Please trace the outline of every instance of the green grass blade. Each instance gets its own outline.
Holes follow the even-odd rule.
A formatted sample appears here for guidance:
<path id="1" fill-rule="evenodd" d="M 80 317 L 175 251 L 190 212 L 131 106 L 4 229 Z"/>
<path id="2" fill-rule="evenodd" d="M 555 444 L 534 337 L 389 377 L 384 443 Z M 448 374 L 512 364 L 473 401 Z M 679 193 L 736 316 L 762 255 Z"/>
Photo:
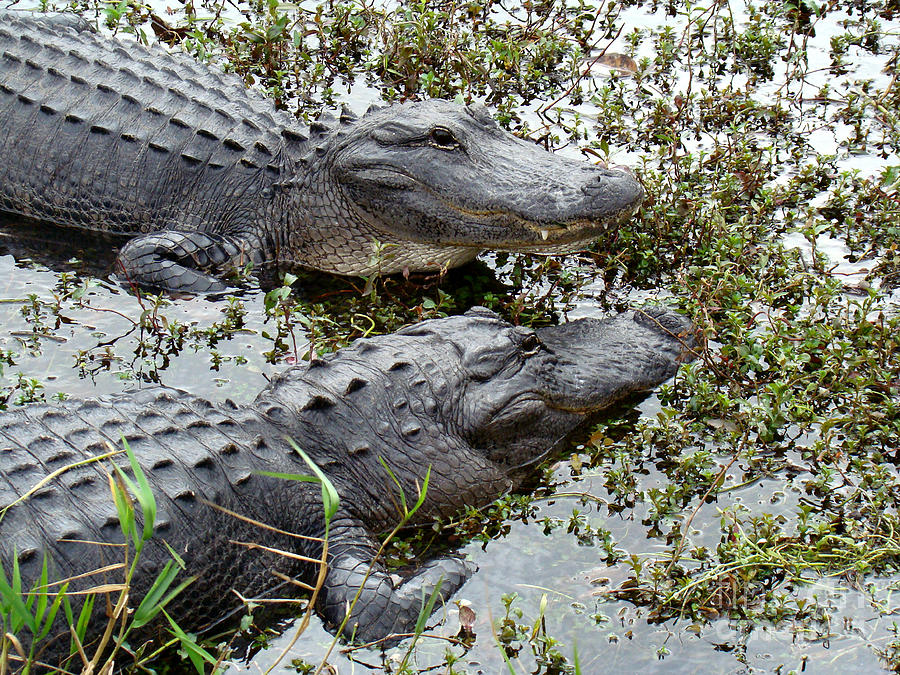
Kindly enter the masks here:
<path id="1" fill-rule="evenodd" d="M 137 481 L 138 486 L 136 489 L 132 483 L 131 488 L 141 506 L 144 519 L 144 524 L 142 537 L 145 542 L 150 539 L 153 533 L 157 510 L 156 500 L 148 481 L 133 452 L 123 435 L 122 441 L 126 452 L 134 475 Z"/>
<path id="2" fill-rule="evenodd" d="M 217 659 L 199 645 L 193 637 L 184 632 L 172 618 L 169 614 L 163 611 L 163 613 L 170 625 L 173 633 L 179 640 L 181 646 L 187 654 L 199 675 L 204 675 L 204 662 L 214 666 L 218 663 Z"/>
<path id="3" fill-rule="evenodd" d="M 85 637 L 88 623 L 92 614 L 94 605 L 97 595 L 87 595 L 78 618 L 77 622 L 74 627 L 78 638 L 83 644 Z M 73 638 L 70 643 L 70 653 L 73 654 L 77 653 L 77 646 Z"/>
<path id="4" fill-rule="evenodd" d="M 134 525 L 135 521 L 134 509 L 131 500 L 126 491 L 126 481 L 130 482 L 117 465 L 113 464 L 116 473 L 115 477 L 110 476 L 110 487 L 116 507 L 121 529 L 126 540 L 131 539 L 137 543 L 137 536 Z"/>
<path id="5" fill-rule="evenodd" d="M 427 621 L 433 613 L 436 602 L 439 597 L 440 589 L 445 579 L 441 576 L 435 586 L 429 597 L 425 599 L 423 591 L 423 604 L 418 616 L 414 631 L 417 636 L 424 632 Z"/>
<path id="6" fill-rule="evenodd" d="M 11 583 L 7 581 L 5 573 L 0 576 L 0 595 L 5 605 L 9 607 L 9 624 L 10 632 L 16 634 L 23 626 L 27 626 L 34 635 L 39 631 L 32 615 L 22 597 L 21 588 L 21 579 L 16 554 L 14 550 L 13 555 L 13 567 Z"/>
<path id="7" fill-rule="evenodd" d="M 431 465 L 429 465 L 426 471 L 426 475 L 423 481 L 423 484 L 420 490 L 416 503 L 410 511 L 409 516 L 414 515 L 417 510 L 421 507 L 425 500 L 430 479 Z"/>
<path id="8" fill-rule="evenodd" d="M 40 632 L 40 634 L 36 637 L 36 641 L 43 640 L 49 633 L 52 627 L 61 605 L 66 596 L 66 592 L 68 587 L 68 583 L 61 586 L 54 599 L 49 609 L 46 614 L 43 627 Z"/>
<path id="9" fill-rule="evenodd" d="M 97 595 L 87 595 L 84 604 L 81 609 L 77 623 L 75 627 L 79 639 L 83 641 L 93 608 Z"/>
<path id="10" fill-rule="evenodd" d="M 5 580 L 0 580 L 0 597 L 3 601 L 5 607 L 5 611 L 8 615 L 6 618 L 9 627 L 9 631 L 15 634 L 24 626 L 28 624 L 30 619 L 32 618 L 20 595 L 16 594 Z"/>
<path id="11" fill-rule="evenodd" d="M 184 580 L 167 594 L 159 604 L 160 609 L 164 608 L 188 586 L 196 580 L 197 576 L 192 576 Z"/>
<path id="12" fill-rule="evenodd" d="M 399 672 L 405 672 L 409 660 L 417 643 L 419 638 L 425 630 L 428 618 L 432 615 L 436 602 L 439 597 L 440 589 L 444 580 L 443 576 L 438 579 L 429 597 L 425 599 L 424 588 L 422 598 L 423 602 L 418 614 L 414 630 L 414 636 L 410 644 L 398 669 Z"/>
<path id="13" fill-rule="evenodd" d="M 506 665 L 510 675 L 517 675 L 517 674 L 502 643 L 499 640 L 496 634 L 496 631 L 494 631 L 494 639 L 500 653 Z"/>
<path id="14" fill-rule="evenodd" d="M 385 460 L 380 456 L 377 458 L 385 470 L 398 488 L 399 496 L 401 501 L 403 516 L 405 520 L 408 517 L 409 513 L 406 500 L 405 492 L 400 482 L 394 473 L 387 464 Z"/>
<path id="15" fill-rule="evenodd" d="M 408 509 L 405 492 L 399 480 L 381 456 L 377 458 L 392 480 L 397 485 L 402 507 L 404 521 L 409 519 L 423 504 L 427 494 L 427 490 L 430 479 L 431 466 L 428 466 L 421 490 L 419 488 L 417 500 L 412 509 Z"/>
<path id="16" fill-rule="evenodd" d="M 175 562 L 182 570 L 186 570 L 186 565 L 184 561 L 180 556 L 168 543 L 168 542 L 163 539 L 162 538 L 162 542 Z"/>
<path id="17" fill-rule="evenodd" d="M 339 495 L 331 482 L 328 478 L 321 470 L 309 457 L 291 438 L 286 439 L 292 447 L 304 460 L 321 483 L 322 499 L 326 521 L 326 537 L 331 520 L 336 513 L 339 507 Z"/>
<path id="18" fill-rule="evenodd" d="M 22 583 L 17 551 L 14 548 L 13 555 L 13 565 L 11 581 L 11 589 L 17 596 L 22 597 Z"/>
<path id="19" fill-rule="evenodd" d="M 67 626 L 73 626 L 75 622 L 74 619 L 74 614 L 72 608 L 71 603 L 68 596 L 63 595 L 63 600 L 62 604 L 63 608 Z"/>
<path id="20" fill-rule="evenodd" d="M 30 598 L 36 598 L 36 607 L 34 611 L 35 621 L 36 625 L 40 625 L 47 607 L 48 599 L 48 556 L 44 555 L 42 564 L 42 568 L 40 578 L 38 582 L 35 586 Z"/>
<path id="21" fill-rule="evenodd" d="M 131 628 L 138 628 L 146 624 L 156 616 L 161 608 L 158 604 L 173 582 L 179 570 L 172 560 L 166 562 L 164 568 L 158 575 L 135 611 L 132 620 Z"/>
<path id="22" fill-rule="evenodd" d="M 134 613 L 130 628 L 138 628 L 153 620 L 160 611 L 165 607 L 189 585 L 197 579 L 193 576 L 186 579 L 170 591 L 171 586 L 180 571 L 179 567 L 172 561 L 168 561 L 162 571 L 158 576 Z"/>

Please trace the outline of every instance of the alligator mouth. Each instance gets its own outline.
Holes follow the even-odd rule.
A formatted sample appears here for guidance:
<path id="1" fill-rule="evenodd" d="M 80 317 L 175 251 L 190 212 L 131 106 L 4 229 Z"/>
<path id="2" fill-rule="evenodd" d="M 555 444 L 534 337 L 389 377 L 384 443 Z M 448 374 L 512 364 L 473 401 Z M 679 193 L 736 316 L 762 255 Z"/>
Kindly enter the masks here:
<path id="1" fill-rule="evenodd" d="M 573 253 L 584 250 L 588 245 L 611 230 L 628 221 L 639 208 L 639 204 L 596 218 L 578 218 L 564 224 L 558 222 L 542 223 L 520 218 L 513 222 L 532 233 L 534 240 L 491 245 L 497 250 L 545 255 Z"/>
<path id="2" fill-rule="evenodd" d="M 626 208 L 600 219 L 577 219 L 565 225 L 554 224 L 549 226 L 544 224 L 522 221 L 524 225 L 542 240 L 533 244 L 528 243 L 503 247 L 507 250 L 542 254 L 565 253 L 578 251 L 608 230 L 626 222 L 638 209 L 639 205 Z"/>
<path id="3" fill-rule="evenodd" d="M 626 222 L 639 209 L 639 204 L 595 218 L 578 218 L 565 222 L 555 221 L 541 222 L 528 219 L 512 211 L 479 211 L 469 210 L 441 201 L 449 209 L 468 218 L 500 228 L 512 226 L 531 235 L 530 239 L 496 240 L 476 242 L 464 241 L 448 244 L 458 246 L 488 247 L 495 250 L 549 255 L 569 253 L 580 251 L 593 241 L 603 236 L 605 232 Z"/>
<path id="4" fill-rule="evenodd" d="M 449 246 L 473 247 L 544 254 L 556 254 L 578 251 L 609 229 L 623 223 L 637 211 L 641 203 L 641 198 L 618 209 L 613 209 L 595 216 L 576 216 L 569 219 L 536 220 L 508 208 L 472 209 L 451 202 L 430 186 L 411 175 L 392 166 L 379 165 L 375 167 L 366 167 L 402 179 L 396 183 L 410 187 L 414 185 L 447 210 L 469 220 L 500 229 L 516 228 L 519 235 L 527 233 L 532 236 L 527 242 L 513 234 L 501 238 L 476 241 L 458 241 L 444 242 Z"/>
<path id="5" fill-rule="evenodd" d="M 643 191 L 639 190 L 640 197 L 616 209 L 610 207 L 608 211 L 593 214 L 561 219 L 536 220 L 511 209 L 478 210 L 465 208 L 448 202 L 423 185 L 433 196 L 449 209 L 470 218 L 499 227 L 515 227 L 522 233 L 531 234 L 531 241 L 515 240 L 511 242 L 494 242 L 490 244 L 494 249 L 534 253 L 554 254 L 578 251 L 608 231 L 628 221 L 638 210 L 642 202 Z"/>
<path id="6" fill-rule="evenodd" d="M 558 400 L 562 397 L 556 397 L 551 393 L 543 393 L 535 391 L 526 391 L 514 396 L 504 405 L 503 409 L 507 411 L 511 408 L 522 407 L 535 402 L 541 403 L 549 409 L 561 412 L 583 415 L 589 415 L 598 411 L 605 405 L 603 401 L 587 400 L 579 404 L 572 401 Z M 573 395 L 572 399 L 577 398 Z"/>

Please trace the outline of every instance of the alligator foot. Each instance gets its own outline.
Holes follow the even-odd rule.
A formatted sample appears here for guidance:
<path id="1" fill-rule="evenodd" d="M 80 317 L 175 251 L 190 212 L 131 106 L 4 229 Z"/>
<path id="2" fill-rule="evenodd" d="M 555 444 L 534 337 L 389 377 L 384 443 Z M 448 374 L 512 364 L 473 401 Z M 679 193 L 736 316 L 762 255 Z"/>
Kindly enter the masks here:
<path id="1" fill-rule="evenodd" d="M 474 565 L 460 558 L 448 556 L 431 560 L 416 570 L 413 575 L 398 581 L 377 561 L 373 563 L 374 549 L 369 541 L 350 544 L 341 536 L 338 546 L 339 552 L 330 554 L 325 585 L 322 613 L 327 624 L 333 629 L 339 628 L 350 611 L 341 634 L 357 643 L 366 643 L 378 641 L 387 646 L 412 632 L 422 611 L 432 594 L 437 593 L 436 609 L 449 599 L 474 572 Z"/>
<path id="2" fill-rule="evenodd" d="M 136 237 L 128 242 L 120 251 L 116 265 L 116 272 L 122 275 L 126 281 L 137 286 L 161 290 L 203 294 L 225 292 L 231 287 L 216 276 L 230 270 L 240 269 L 249 262 L 258 262 L 248 253 L 251 249 L 245 241 L 236 237 L 204 232 L 161 231 Z"/>

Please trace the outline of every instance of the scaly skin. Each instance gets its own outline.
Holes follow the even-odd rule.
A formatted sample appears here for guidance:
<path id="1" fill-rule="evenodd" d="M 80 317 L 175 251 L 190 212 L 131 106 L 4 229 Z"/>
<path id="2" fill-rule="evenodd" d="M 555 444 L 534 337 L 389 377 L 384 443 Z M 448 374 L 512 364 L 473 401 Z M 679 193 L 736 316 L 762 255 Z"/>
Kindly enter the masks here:
<path id="1" fill-rule="evenodd" d="M 196 581 L 169 608 L 187 630 L 200 630 L 239 604 L 233 590 L 248 598 L 292 591 L 274 573 L 297 576 L 313 584 L 316 570 L 295 560 L 237 544 L 250 541 L 316 558 L 321 556 L 320 543 L 260 529 L 211 507 L 213 503 L 286 532 L 321 537 L 325 528 L 319 485 L 260 476 L 259 471 L 309 474 L 307 466 L 285 439 L 294 439 L 330 479 L 341 496 L 341 506 L 330 530 L 328 570 L 318 608 L 329 627 L 339 626 L 378 549 L 377 535 L 399 522 L 400 488 L 412 504 L 430 468 L 429 489 L 414 522 L 451 516 L 466 505 L 481 506 L 517 486 L 528 471 L 587 416 L 669 378 L 688 355 L 684 345 L 687 322 L 668 312 L 630 313 L 604 320 L 586 319 L 535 331 L 507 324 L 480 307 L 461 316 L 423 322 L 392 335 L 363 339 L 336 353 L 289 369 L 274 379 L 249 406 L 212 402 L 162 386 L 112 397 L 31 405 L 0 414 L 0 506 L 13 503 L 51 472 L 128 441 L 149 480 L 157 500 L 156 535 L 145 552 L 131 593 L 134 606 L 169 556 L 162 539 L 181 555 Z M 121 550 L 84 542 L 123 542 L 103 462 L 70 469 L 6 512 L 0 524 L 0 561 L 8 572 L 15 555 L 27 589 L 38 579 L 45 554 L 49 555 L 52 579 L 69 578 L 121 560 Z M 423 592 L 430 595 L 441 578 L 439 598 L 446 601 L 470 573 L 465 561 L 450 557 L 433 560 L 398 584 L 377 561 L 344 632 L 366 642 L 410 630 L 419 611 Z M 67 634 L 62 626 L 42 658 L 55 663 L 67 648 Z M 71 590 L 101 583 L 96 574 L 72 583 Z M 104 620 L 98 600 L 92 640 Z M 382 459 L 400 482 L 398 488 L 382 466 Z"/>
<path id="2" fill-rule="evenodd" d="M 292 263 L 350 276 L 439 269 L 462 264 L 486 249 L 558 252 L 578 249 L 630 216 L 642 200 L 643 189 L 632 175 L 562 158 L 503 132 L 485 110 L 436 100 L 375 109 L 359 119 L 345 111 L 340 120 L 322 121 L 307 130 L 233 77 L 160 49 L 103 38 L 72 19 L 24 17 L 22 12 L 0 12 L 0 155 L 0 210 L 53 224 L 121 234 L 133 238 L 119 251 L 118 270 L 124 279 L 143 286 L 172 291 L 215 292 L 227 289 L 220 275 L 246 264 Z"/>

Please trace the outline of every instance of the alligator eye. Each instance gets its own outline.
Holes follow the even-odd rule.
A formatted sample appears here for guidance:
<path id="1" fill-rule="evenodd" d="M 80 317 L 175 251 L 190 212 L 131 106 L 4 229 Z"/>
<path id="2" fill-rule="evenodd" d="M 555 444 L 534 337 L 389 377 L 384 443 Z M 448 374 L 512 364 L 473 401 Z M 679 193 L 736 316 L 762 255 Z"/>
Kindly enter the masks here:
<path id="1" fill-rule="evenodd" d="M 524 356 L 530 356 L 540 351 L 542 345 L 534 333 L 532 333 L 525 338 L 521 344 L 520 347 Z"/>
<path id="2" fill-rule="evenodd" d="M 453 150 L 459 147 L 459 143 L 452 133 L 448 129 L 441 127 L 436 127 L 431 131 L 430 138 L 430 143 L 435 147 L 446 150 Z"/>

